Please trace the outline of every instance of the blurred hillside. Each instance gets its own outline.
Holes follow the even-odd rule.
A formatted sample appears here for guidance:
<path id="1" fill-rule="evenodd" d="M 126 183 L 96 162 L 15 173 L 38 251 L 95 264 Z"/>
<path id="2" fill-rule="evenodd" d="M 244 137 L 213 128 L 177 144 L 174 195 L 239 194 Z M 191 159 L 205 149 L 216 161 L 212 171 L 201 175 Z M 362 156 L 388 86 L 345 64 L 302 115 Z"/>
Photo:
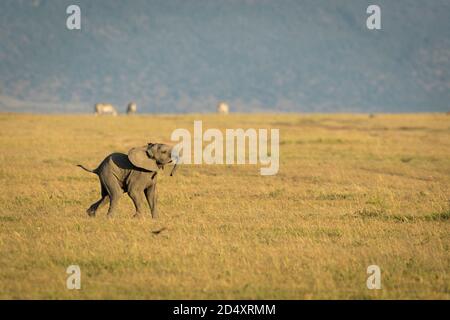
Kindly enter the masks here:
<path id="1" fill-rule="evenodd" d="M 0 6 L 0 111 L 67 112 L 90 112 L 95 102 L 105 101 L 117 105 L 122 112 L 127 102 L 134 100 L 142 112 L 211 112 L 219 100 L 229 101 L 233 111 L 368 112 L 445 111 L 450 110 L 450 2 L 446 0 L 422 1 L 418 0 L 376 1 L 382 8 L 382 30 L 372 32 L 366 28 L 366 7 L 374 1 L 358 0 L 336 1 L 181 1 L 112 0 L 108 1 L 38 0 L 28 1 L 6 0 Z M 78 3 L 82 12 L 82 31 L 66 30 L 66 6 Z"/>

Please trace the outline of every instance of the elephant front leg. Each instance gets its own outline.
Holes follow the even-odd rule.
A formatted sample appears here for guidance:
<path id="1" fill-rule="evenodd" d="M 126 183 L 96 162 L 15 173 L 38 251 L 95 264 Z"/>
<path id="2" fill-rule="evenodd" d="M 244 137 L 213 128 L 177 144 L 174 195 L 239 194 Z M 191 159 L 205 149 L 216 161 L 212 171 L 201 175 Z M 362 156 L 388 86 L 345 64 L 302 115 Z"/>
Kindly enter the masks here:
<path id="1" fill-rule="evenodd" d="M 144 193 L 142 192 L 132 191 L 128 193 L 134 204 L 136 211 L 134 217 L 142 217 L 142 216 L 144 212 L 144 201 L 145 203 L 144 197 Z"/>
<path id="2" fill-rule="evenodd" d="M 148 189 L 147 188 L 145 192 L 147 200 L 148 203 L 151 211 L 152 218 L 156 219 L 158 216 L 157 204 L 156 193 L 156 183 L 152 184 Z"/>

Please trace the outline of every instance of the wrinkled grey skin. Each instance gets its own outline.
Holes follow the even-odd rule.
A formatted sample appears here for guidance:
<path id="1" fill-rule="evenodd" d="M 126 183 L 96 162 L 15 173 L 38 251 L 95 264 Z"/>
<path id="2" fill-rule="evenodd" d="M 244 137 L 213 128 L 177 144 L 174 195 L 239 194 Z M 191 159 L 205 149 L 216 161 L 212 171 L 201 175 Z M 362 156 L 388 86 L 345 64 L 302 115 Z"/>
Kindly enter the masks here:
<path id="1" fill-rule="evenodd" d="M 119 153 L 113 153 L 106 157 L 96 169 L 92 170 L 88 169 L 81 165 L 77 165 L 87 171 L 98 175 L 101 186 L 101 198 L 90 206 L 86 211 L 89 216 L 95 216 L 97 210 L 109 200 L 110 205 L 107 213 L 108 217 L 113 217 L 117 208 L 120 197 L 125 192 L 129 195 L 133 202 L 136 210 L 135 217 L 139 217 L 143 215 L 145 208 L 145 199 L 150 207 L 152 218 L 158 218 L 156 195 L 157 171 L 151 171 L 139 168 L 133 165 L 128 158 L 127 154 Z M 164 144 L 154 144 L 150 143 L 147 150 L 151 150 L 152 157 L 156 162 L 159 168 L 163 169 L 163 166 L 171 162 L 171 147 Z"/>

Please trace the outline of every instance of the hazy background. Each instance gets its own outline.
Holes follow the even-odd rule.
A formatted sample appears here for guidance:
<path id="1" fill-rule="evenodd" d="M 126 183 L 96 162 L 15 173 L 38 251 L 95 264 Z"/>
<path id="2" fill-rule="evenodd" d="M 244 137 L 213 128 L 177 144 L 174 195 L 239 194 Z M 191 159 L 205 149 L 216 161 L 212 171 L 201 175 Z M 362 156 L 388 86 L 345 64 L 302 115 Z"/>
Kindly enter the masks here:
<path id="1" fill-rule="evenodd" d="M 122 113 L 128 101 L 136 101 L 140 112 L 212 112 L 219 100 L 228 100 L 232 111 L 375 112 L 450 111 L 450 0 L 367 1 L 363 0 L 331 1 L 189 1 L 183 0 L 147 1 L 143 0 L 121 1 L 2 0 L 0 6 L 0 111 L 65 112 L 92 112 L 95 102 L 113 103 Z M 372 31 L 366 28 L 366 9 L 369 4 L 379 4 L 382 11 L 382 30 Z M 66 30 L 66 7 L 74 3 L 81 7 L 81 31 Z"/>

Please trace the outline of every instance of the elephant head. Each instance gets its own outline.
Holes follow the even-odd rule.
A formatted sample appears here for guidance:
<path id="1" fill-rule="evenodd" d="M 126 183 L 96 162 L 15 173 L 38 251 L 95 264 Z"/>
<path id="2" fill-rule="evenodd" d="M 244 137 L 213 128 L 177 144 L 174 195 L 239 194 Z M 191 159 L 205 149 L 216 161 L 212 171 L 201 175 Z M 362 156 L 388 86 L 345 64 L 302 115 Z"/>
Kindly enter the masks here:
<path id="1" fill-rule="evenodd" d="M 172 170 L 171 175 L 172 176 L 176 170 L 177 164 L 177 159 L 173 159 L 172 152 L 172 147 L 168 145 L 164 144 L 156 143 L 148 143 L 148 145 L 131 149 L 128 153 L 128 157 L 130 161 L 134 166 L 151 171 L 158 171 L 158 169 L 164 169 L 164 166 L 171 163 L 175 160 L 175 164 Z"/>

